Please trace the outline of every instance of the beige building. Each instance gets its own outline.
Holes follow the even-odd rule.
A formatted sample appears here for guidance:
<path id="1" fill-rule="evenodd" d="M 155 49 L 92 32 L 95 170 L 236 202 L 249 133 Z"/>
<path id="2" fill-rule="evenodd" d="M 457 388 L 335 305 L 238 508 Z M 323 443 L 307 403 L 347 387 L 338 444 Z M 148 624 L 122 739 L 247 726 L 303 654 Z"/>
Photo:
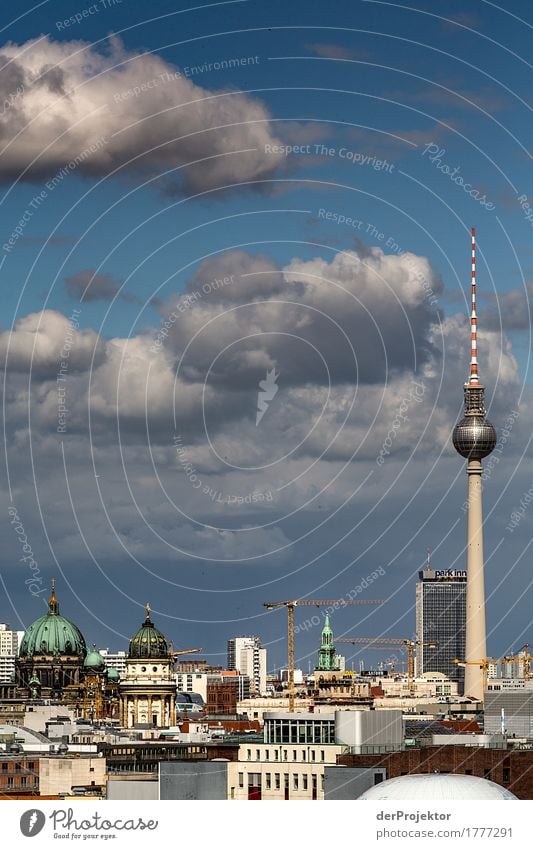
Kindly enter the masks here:
<path id="1" fill-rule="evenodd" d="M 93 789 L 101 788 L 105 796 L 106 780 L 106 758 L 95 756 L 71 755 L 64 757 L 39 757 L 39 792 L 41 796 L 65 794 L 72 795 L 76 788 Z"/>
<path id="2" fill-rule="evenodd" d="M 176 714 L 176 682 L 173 670 L 173 661 L 165 637 L 151 622 L 149 605 L 146 606 L 146 620 L 130 641 L 125 673 L 120 682 L 120 714 L 121 724 L 125 727 L 133 727 L 139 724 L 147 724 L 156 727 L 167 727 L 175 724 Z"/>

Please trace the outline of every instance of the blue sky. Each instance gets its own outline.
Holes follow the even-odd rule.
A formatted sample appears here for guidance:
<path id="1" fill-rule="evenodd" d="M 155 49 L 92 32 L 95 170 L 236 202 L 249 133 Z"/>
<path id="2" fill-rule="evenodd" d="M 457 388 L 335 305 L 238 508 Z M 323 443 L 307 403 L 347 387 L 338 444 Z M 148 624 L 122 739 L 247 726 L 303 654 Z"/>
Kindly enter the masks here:
<path id="1" fill-rule="evenodd" d="M 173 2 L 113 2 L 18 3 L 16 20 L 2 22 L 0 198 L 2 206 L 2 355 L 5 359 L 5 507 L 16 503 L 45 580 L 56 574 L 67 609 L 91 641 L 117 648 L 134 629 L 146 599 L 176 644 L 202 645 L 214 660 L 234 633 L 259 632 L 270 646 L 272 667 L 284 660 L 282 614 L 263 614 L 267 597 L 342 597 L 381 564 L 387 571 L 367 597 L 385 598 L 389 635 L 410 636 L 414 630 L 414 578 L 429 546 L 440 566 L 464 567 L 463 468 L 446 440 L 460 409 L 466 365 L 466 323 L 471 226 L 477 229 L 482 371 L 493 421 L 500 429 L 513 408 L 521 412 L 486 488 L 489 646 L 495 654 L 526 640 L 529 623 L 527 552 L 532 521 L 526 510 L 514 532 L 504 529 L 530 485 L 530 299 L 533 294 L 533 192 L 531 185 L 531 12 L 526 2 L 425 3 L 333 2 L 328 4 L 236 2 L 175 7 Z M 5 521 L 5 609 L 0 618 L 26 625 L 43 607 L 21 580 L 17 541 Z M 278 492 L 272 503 L 223 507 L 197 497 L 172 448 L 175 432 L 184 433 L 188 459 L 206 488 L 243 498 L 247 491 Z M 413 379 L 424 385 L 423 404 L 411 402 L 412 412 L 383 468 L 376 468 L 375 455 Z M 56 368 L 74 309 L 76 340 L 67 375 L 68 428 L 58 433 Z M 264 431 L 253 426 L 258 381 L 272 365 L 279 371 L 278 419 L 265 417 Z M 216 294 L 213 287 L 179 315 L 152 363 L 150 347 L 184 295 L 233 273 L 243 283 Z M 361 608 L 366 618 L 357 633 L 379 634 L 385 613 Z M 300 635 L 299 652 L 304 668 L 319 642 L 313 631 Z M 333 618 L 336 633 L 354 627 L 345 610 Z M 358 310 L 336 302 L 339 286 L 348 288 Z M 349 374 L 347 338 L 356 351 L 357 369 Z M 345 419 L 352 387 L 358 393 Z"/>

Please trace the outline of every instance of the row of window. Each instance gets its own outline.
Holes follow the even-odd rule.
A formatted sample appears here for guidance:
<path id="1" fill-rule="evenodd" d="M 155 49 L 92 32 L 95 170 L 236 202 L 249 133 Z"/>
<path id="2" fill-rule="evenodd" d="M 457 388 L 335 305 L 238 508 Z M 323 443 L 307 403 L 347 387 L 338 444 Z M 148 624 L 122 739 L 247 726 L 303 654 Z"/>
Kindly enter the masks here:
<path id="1" fill-rule="evenodd" d="M 16 777 L 8 776 L 7 779 L 7 788 L 21 787 L 20 788 L 29 786 L 33 787 L 37 785 L 38 781 L 36 777 L 30 777 L 29 779 L 25 776 Z"/>
<path id="2" fill-rule="evenodd" d="M 311 785 L 313 790 L 317 790 L 318 776 L 313 773 L 310 777 L 306 772 L 300 775 L 296 773 L 292 775 L 292 791 L 307 791 Z M 274 773 L 266 772 L 265 777 L 265 790 L 280 790 L 282 777 L 281 773 Z M 248 787 L 261 787 L 262 783 L 262 777 L 260 773 L 248 775 Z M 291 776 L 287 773 L 283 773 L 284 790 L 288 790 L 291 782 Z M 244 773 L 239 771 L 239 787 L 244 789 Z M 321 789 L 324 790 L 324 776 L 321 774 Z"/>
<path id="3" fill-rule="evenodd" d="M 275 749 L 273 752 L 273 760 L 277 761 L 281 760 L 285 761 L 289 760 L 289 749 Z M 312 763 L 317 760 L 317 754 L 315 749 L 309 750 L 301 749 L 301 761 L 306 763 L 308 754 L 309 754 L 309 759 Z M 261 761 L 261 749 L 255 749 L 255 761 Z M 265 748 L 263 760 L 267 761 L 270 760 L 270 750 Z M 292 761 L 298 761 L 298 750 L 292 750 Z M 320 750 L 319 759 L 321 762 L 325 762 L 325 750 Z M 247 748 L 247 760 L 252 760 L 252 750 Z"/>
<path id="4" fill-rule="evenodd" d="M 29 762 L 21 764 L 20 762 L 4 761 L 2 764 L 2 772 L 14 771 L 9 769 L 10 764 L 13 767 L 15 772 L 20 772 L 22 767 L 27 771 L 33 771 L 35 768 L 35 762 Z"/>

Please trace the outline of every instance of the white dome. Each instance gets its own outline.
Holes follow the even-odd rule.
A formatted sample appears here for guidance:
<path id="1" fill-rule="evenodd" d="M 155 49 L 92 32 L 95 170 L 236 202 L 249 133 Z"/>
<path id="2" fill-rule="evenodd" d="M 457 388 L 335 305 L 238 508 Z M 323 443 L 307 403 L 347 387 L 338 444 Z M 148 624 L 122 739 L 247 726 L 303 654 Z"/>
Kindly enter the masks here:
<path id="1" fill-rule="evenodd" d="M 389 779 L 369 789 L 358 798 L 362 800 L 450 800 L 454 799 L 463 800 L 512 800 L 518 798 L 509 791 L 494 782 L 474 776 L 457 774 L 416 774 Z"/>

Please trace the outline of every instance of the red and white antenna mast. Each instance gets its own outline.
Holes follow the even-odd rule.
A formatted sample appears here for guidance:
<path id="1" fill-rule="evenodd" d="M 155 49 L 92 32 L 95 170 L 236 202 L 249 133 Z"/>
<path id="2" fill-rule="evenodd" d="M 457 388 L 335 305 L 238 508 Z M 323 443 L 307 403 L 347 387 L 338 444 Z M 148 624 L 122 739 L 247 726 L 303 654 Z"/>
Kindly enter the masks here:
<path id="1" fill-rule="evenodd" d="M 479 384 L 477 353 L 477 323 L 476 300 L 476 263 L 475 240 L 475 228 L 472 228 L 471 233 L 471 360 L 469 384 Z"/>

